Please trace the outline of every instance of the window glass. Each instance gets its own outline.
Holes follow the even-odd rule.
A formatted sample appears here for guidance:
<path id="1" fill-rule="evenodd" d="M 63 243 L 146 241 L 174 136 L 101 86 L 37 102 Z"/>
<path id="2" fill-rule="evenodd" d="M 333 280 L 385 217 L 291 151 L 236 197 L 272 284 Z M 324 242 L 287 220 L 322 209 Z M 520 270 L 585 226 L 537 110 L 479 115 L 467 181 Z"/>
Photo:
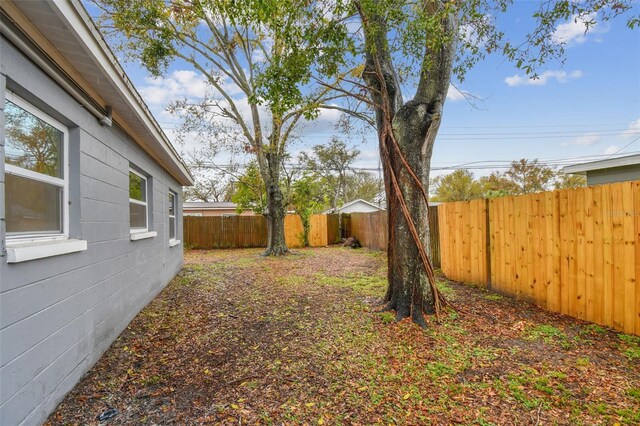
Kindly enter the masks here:
<path id="1" fill-rule="evenodd" d="M 137 203 L 130 202 L 130 228 L 136 228 L 143 229 L 147 228 L 147 209 L 146 205 L 137 204 Z"/>
<path id="2" fill-rule="evenodd" d="M 7 173 L 5 182 L 6 210 L 6 229 L 8 233 L 62 233 L 62 188 L 59 186 Z"/>
<path id="3" fill-rule="evenodd" d="M 169 239 L 175 239 L 176 235 L 176 220 L 175 216 L 176 208 L 176 195 L 170 191 L 169 194 Z"/>
<path id="4" fill-rule="evenodd" d="M 129 194 L 130 216 L 130 228 L 137 230 L 147 230 L 147 179 L 130 170 L 129 175 Z"/>
<path id="5" fill-rule="evenodd" d="M 130 171 L 129 174 L 129 198 L 140 201 L 145 202 L 146 200 L 146 179 L 140 176 L 135 173 Z"/>
<path id="6" fill-rule="evenodd" d="M 176 226 L 175 217 L 170 217 L 169 220 L 169 235 L 170 239 L 175 239 L 176 233 Z"/>
<path id="7" fill-rule="evenodd" d="M 62 155 L 63 140 L 64 136 L 63 132 L 54 127 L 12 102 L 7 100 L 5 108 L 5 124 L 6 128 L 5 137 L 5 163 L 53 177 L 63 178 Z"/>
<path id="8" fill-rule="evenodd" d="M 5 132 L 5 192 L 6 229 L 9 239 L 40 237 L 66 233 L 66 215 L 67 179 L 64 168 L 65 145 L 67 141 L 65 128 L 34 107 L 8 91 L 6 95 L 4 128 Z"/>

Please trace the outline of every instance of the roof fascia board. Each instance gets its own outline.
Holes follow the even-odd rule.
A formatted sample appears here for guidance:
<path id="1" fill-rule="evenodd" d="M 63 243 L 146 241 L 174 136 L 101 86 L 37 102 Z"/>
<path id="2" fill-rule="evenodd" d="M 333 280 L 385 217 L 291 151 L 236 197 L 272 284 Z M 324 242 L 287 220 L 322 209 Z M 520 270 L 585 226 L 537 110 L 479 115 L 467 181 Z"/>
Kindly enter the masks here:
<path id="1" fill-rule="evenodd" d="M 102 105 L 107 105 L 107 103 L 93 88 L 43 35 L 19 9 L 17 9 L 13 3 L 6 1 L 2 6 L 3 13 L 19 28 L 15 31 L 20 31 L 30 42 L 34 46 L 29 48 L 33 53 L 52 65 L 51 71 L 43 70 L 45 73 L 54 72 L 58 75 L 62 76 L 70 81 L 70 83 L 78 87 L 86 99 L 84 101 L 93 104 L 100 108 L 105 109 Z M 135 131 L 129 126 L 127 122 L 118 115 L 117 112 L 113 112 L 113 122 L 134 140 L 142 140 Z M 154 159 L 160 164 L 164 164 L 158 153 L 145 145 L 140 144 L 143 149 Z M 96 118 L 101 118 L 104 114 L 95 113 Z M 51 75 L 49 76 L 55 80 L 55 76 Z M 28 56 L 29 52 L 22 52 Z"/>
<path id="2" fill-rule="evenodd" d="M 182 175 L 179 181 L 184 184 L 193 184 L 193 178 L 175 150 L 151 114 L 146 105 L 129 80 L 113 54 L 80 2 L 76 0 L 54 0 L 50 2 L 60 18 L 66 23 L 68 28 L 74 31 L 78 37 L 78 41 L 84 44 L 87 51 L 93 53 L 96 64 L 111 81 L 117 90 L 120 97 L 125 100 L 131 110 L 141 119 L 143 123 L 160 144 L 162 148 L 178 166 Z M 121 117 L 117 116 L 118 122 L 122 123 Z"/>
<path id="3" fill-rule="evenodd" d="M 619 157 L 620 158 L 601 160 L 588 163 L 566 166 L 561 170 L 566 173 L 577 173 L 597 170 L 631 166 L 636 165 L 640 165 L 640 155 L 631 155 L 633 156 Z"/>
<path id="4" fill-rule="evenodd" d="M 23 13 L 17 8 L 13 2 L 6 1 L 1 5 L 6 14 L 35 45 L 70 79 L 83 91 L 85 92 L 92 101 L 102 108 L 107 103 L 80 74 L 76 70 L 67 60 L 51 43 Z"/>

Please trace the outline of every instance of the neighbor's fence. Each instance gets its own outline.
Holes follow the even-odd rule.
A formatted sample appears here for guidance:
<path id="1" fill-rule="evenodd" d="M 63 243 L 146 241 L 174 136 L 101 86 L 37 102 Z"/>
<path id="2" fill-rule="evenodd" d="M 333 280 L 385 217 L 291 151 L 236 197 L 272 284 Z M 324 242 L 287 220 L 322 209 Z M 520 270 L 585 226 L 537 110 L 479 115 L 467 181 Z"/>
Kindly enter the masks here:
<path id="1" fill-rule="evenodd" d="M 376 250 L 387 250 L 388 231 L 387 212 L 383 211 L 370 213 L 352 213 L 348 215 L 343 215 L 343 221 L 347 227 L 347 234 L 356 236 L 362 246 Z M 428 211 L 430 235 L 430 246 L 433 264 L 436 268 L 440 266 L 440 246 L 439 231 L 438 210 L 437 206 L 430 206 Z"/>
<path id="2" fill-rule="evenodd" d="M 199 249 L 217 249 L 267 247 L 267 223 L 265 218 L 259 214 L 255 216 L 206 217 L 184 216 L 184 238 L 186 246 Z M 309 245 L 313 247 L 322 246 L 339 242 L 338 220 L 337 215 L 312 215 L 310 219 Z M 293 248 L 302 247 L 304 242 L 303 236 L 304 230 L 300 216 L 293 214 L 285 216 L 285 239 L 288 247 Z"/>
<path id="3" fill-rule="evenodd" d="M 495 291 L 533 302 L 547 309 L 611 327 L 629 333 L 640 334 L 640 191 L 640 181 L 635 181 L 511 197 L 450 203 L 439 206 L 440 233 L 442 252 L 442 270 L 450 279 L 477 283 Z"/>

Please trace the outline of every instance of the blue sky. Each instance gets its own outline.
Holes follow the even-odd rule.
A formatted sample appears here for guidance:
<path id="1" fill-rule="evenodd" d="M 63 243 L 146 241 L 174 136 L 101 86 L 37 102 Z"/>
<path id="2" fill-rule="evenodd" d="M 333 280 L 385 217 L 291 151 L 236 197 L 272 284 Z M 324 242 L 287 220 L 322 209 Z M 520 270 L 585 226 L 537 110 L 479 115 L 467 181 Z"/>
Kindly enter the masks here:
<path id="1" fill-rule="evenodd" d="M 451 171 L 442 169 L 473 162 L 476 175 L 487 174 L 506 162 L 522 158 L 561 159 L 560 163 L 572 162 L 564 159 L 592 156 L 603 158 L 614 153 L 625 154 L 640 151 L 640 139 L 623 150 L 619 150 L 640 136 L 640 29 L 627 29 L 624 18 L 599 24 L 585 36 L 583 24 L 570 22 L 561 25 L 555 33 L 567 42 L 565 64 L 551 62 L 539 71 L 540 79 L 532 82 L 500 55 L 487 58 L 470 71 L 459 88 L 479 99 L 471 104 L 455 90 L 450 91 L 432 161 L 435 175 Z M 122 63 L 129 76 L 162 126 L 172 138 L 177 121 L 163 110 L 168 102 L 184 95 L 197 96 L 205 90 L 201 78 L 184 64 L 173 64 L 164 78 L 154 80 L 136 63 Z M 301 143 L 294 144 L 290 149 L 294 154 L 317 144 L 326 142 L 336 133 L 331 124 L 338 116 L 332 111 L 324 114 L 320 122 L 303 130 Z M 509 37 L 519 35 L 533 23 L 529 16 L 536 2 L 517 2 L 508 13 L 499 17 L 500 26 Z M 362 153 L 356 166 L 378 168 L 376 135 L 372 132 L 364 140 L 355 136 L 351 141 Z"/>

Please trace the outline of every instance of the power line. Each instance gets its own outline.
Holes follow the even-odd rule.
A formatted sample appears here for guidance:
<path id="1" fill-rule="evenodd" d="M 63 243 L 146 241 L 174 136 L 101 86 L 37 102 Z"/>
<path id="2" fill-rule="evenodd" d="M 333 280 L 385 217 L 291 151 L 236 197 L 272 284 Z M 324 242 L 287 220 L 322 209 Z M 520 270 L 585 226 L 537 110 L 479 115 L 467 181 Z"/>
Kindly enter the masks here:
<path id="1" fill-rule="evenodd" d="M 622 151 L 637 141 L 640 140 L 640 136 L 639 136 L 623 147 L 616 151 L 608 157 L 606 158 L 608 159 Z"/>
<path id="2" fill-rule="evenodd" d="M 509 169 L 514 161 L 519 160 L 483 160 L 449 165 L 432 165 L 431 171 L 451 171 L 463 169 L 468 170 L 486 170 Z M 561 167 L 583 162 L 609 158 L 612 156 L 600 155 L 590 155 L 592 156 L 573 157 L 549 159 L 538 159 L 538 164 L 550 167 Z M 223 171 L 236 171 L 239 167 L 235 165 L 210 163 L 191 164 L 190 167 L 201 169 L 217 169 Z M 371 172 L 380 173 L 382 167 L 378 166 L 355 166 L 347 168 L 352 171 Z M 294 163 L 285 164 L 286 169 L 293 171 L 318 171 L 318 169 L 311 169 L 300 164 Z M 324 168 L 319 171 L 333 171 L 334 169 L 328 168 Z M 639 137 L 631 143 L 640 140 Z"/>
<path id="3" fill-rule="evenodd" d="M 599 129 L 577 130 L 568 130 L 545 132 L 493 132 L 471 133 L 453 133 L 439 132 L 438 137 L 446 136 L 447 137 L 477 137 L 498 136 L 502 137 L 533 136 L 558 137 L 594 136 L 603 135 L 601 136 L 616 135 L 622 132 L 630 131 L 628 128 L 617 128 L 615 129 Z M 335 134 L 335 132 L 325 130 L 320 131 L 310 131 L 311 134 Z M 369 136 L 378 136 L 376 135 L 366 135 Z M 634 130 L 632 133 L 636 133 Z"/>
<path id="4" fill-rule="evenodd" d="M 606 124 L 595 125 L 593 124 L 577 125 L 521 126 L 467 126 L 449 127 L 446 129 L 507 129 L 512 128 L 517 129 L 562 127 L 566 128 L 582 126 L 590 126 L 593 128 L 578 130 L 539 131 L 517 132 L 492 132 L 470 133 L 455 133 L 439 132 L 438 139 L 443 140 L 464 140 L 470 138 L 474 140 L 491 140 L 512 139 L 516 137 L 531 139 L 545 139 L 568 138 L 584 136 L 612 136 L 622 132 L 630 131 L 628 127 L 623 128 L 619 128 L 620 124 L 610 124 L 617 128 L 609 129 L 600 128 Z M 315 135 L 334 135 L 335 131 L 325 130 L 316 131 L 310 130 L 308 134 Z M 376 134 L 364 135 L 365 138 L 370 139 L 377 138 Z M 165 122 L 160 124 L 178 126 L 178 123 L 169 123 Z M 175 130 L 175 128 L 170 129 L 166 127 L 164 128 L 170 130 Z"/>

